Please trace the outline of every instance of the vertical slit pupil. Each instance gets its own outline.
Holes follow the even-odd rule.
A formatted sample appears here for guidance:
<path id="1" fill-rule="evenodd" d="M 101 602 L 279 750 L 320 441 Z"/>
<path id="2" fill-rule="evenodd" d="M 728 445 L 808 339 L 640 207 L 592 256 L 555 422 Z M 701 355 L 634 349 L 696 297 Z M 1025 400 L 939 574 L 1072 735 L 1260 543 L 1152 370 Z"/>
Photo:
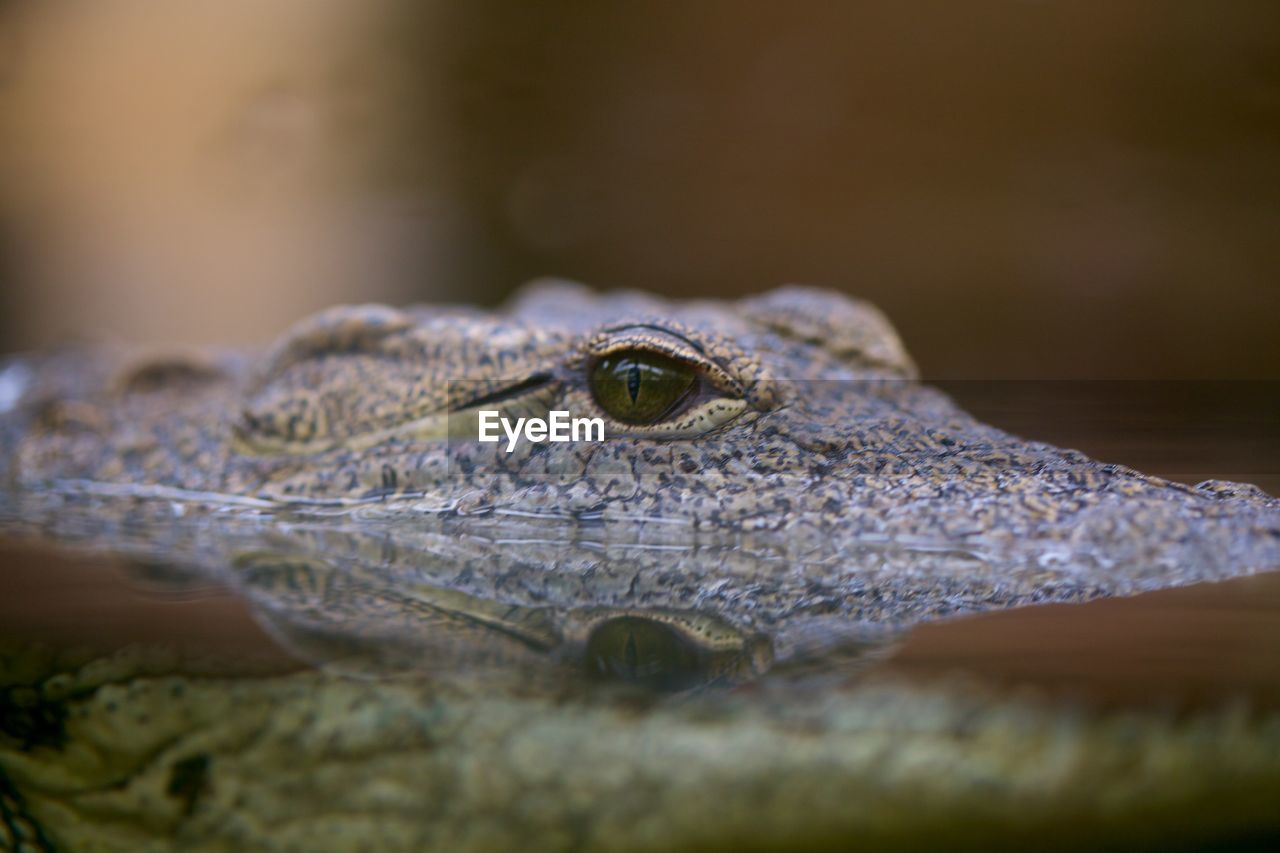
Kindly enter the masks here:
<path id="1" fill-rule="evenodd" d="M 640 389 L 641 373 L 639 365 L 633 361 L 630 365 L 627 376 L 627 388 L 633 404 L 637 401 Z"/>
<path id="2" fill-rule="evenodd" d="M 633 675 L 637 674 L 639 668 L 638 653 L 634 633 L 628 633 L 627 639 L 624 651 L 624 657 L 628 671 Z"/>

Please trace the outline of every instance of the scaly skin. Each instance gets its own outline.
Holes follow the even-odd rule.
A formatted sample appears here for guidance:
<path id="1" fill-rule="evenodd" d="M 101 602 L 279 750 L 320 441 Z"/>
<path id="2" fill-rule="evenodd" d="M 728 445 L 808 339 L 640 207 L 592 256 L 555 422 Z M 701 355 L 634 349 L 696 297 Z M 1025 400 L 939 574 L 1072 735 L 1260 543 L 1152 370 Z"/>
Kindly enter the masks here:
<path id="1" fill-rule="evenodd" d="M 737 683 L 834 659 L 844 666 L 915 621 L 1024 604 L 1123 594 L 1280 568 L 1280 503 L 1250 486 L 1215 482 L 1187 488 L 981 425 L 922 383 L 888 322 L 871 307 L 820 291 L 789 289 L 732 303 L 668 303 L 637 294 L 598 296 L 562 283 L 531 289 L 501 314 L 454 308 L 338 308 L 301 323 L 265 354 L 156 355 L 123 349 L 53 354 L 12 363 L 0 376 L 0 528 L 175 564 L 240 588 L 273 634 L 319 672 L 208 683 L 177 663 L 46 661 L 28 647 L 12 653 L 6 678 L 67 715 L 58 743 L 7 743 L 0 760 L 29 818 L 74 847 L 96 836 L 124 849 L 167 840 L 339 846 L 354 839 L 481 848 L 545 833 L 549 846 L 643 847 L 708 840 L 835 840 L 847 833 L 913 843 L 1025 813 L 1027 832 L 1062 822 L 1105 828 L 1110 802 L 1128 802 L 1136 814 L 1208 804 L 1224 786 L 1276 791 L 1276 721 L 1213 716 L 1209 732 L 1168 725 L 1146 742 L 1128 743 L 1103 720 L 1078 728 L 1069 713 L 993 703 L 990 729 L 952 733 L 975 699 L 870 686 L 823 695 L 797 730 L 787 689 L 709 699 L 693 720 L 677 705 L 632 719 L 576 690 L 597 659 L 626 660 L 605 629 L 625 625 L 673 676 L 660 687 Z M 648 427 L 621 424 L 600 408 L 587 382 L 592 360 L 618 347 L 651 349 L 692 363 L 702 378 L 688 405 Z M 474 441 L 476 408 L 498 408 L 513 417 L 559 409 L 607 420 L 605 443 L 503 446 Z M 1161 788 L 1160 762 L 1210 767 L 1191 787 Z M 276 773 L 309 780 L 290 798 L 261 788 Z M 699 790 L 724 809 L 722 821 L 682 807 Z M 620 822 L 644 813 L 665 816 L 645 834 L 623 835 Z M 431 679 L 353 684 L 347 676 L 430 675 Z M 676 768 L 651 746 L 668 740 L 686 757 Z M 123 728 L 107 704 L 150 721 Z M 1058 758 L 1045 757 L 1044 738 L 1060 738 Z M 786 784 L 765 785 L 777 767 L 788 767 Z M 343 818 L 318 820 L 349 796 Z M 330 748 L 344 741 L 339 777 Z"/>
<path id="2" fill-rule="evenodd" d="M 27 364 L 22 393 L 5 418 L 6 479 L 20 492 L 102 491 L 190 500 L 192 492 L 251 498 L 273 507 L 344 508 L 361 518 L 486 517 L 491 522 L 539 514 L 547 538 L 564 539 L 586 526 L 603 528 L 605 537 L 752 534 L 755 545 L 791 562 L 832 567 L 809 576 L 842 608 L 859 607 L 863 618 L 892 620 L 1035 600 L 1070 600 L 1232 576 L 1280 566 L 1280 503 L 1250 486 L 1213 482 L 1191 489 L 977 424 L 939 393 L 913 380 L 914 367 L 885 319 L 871 307 L 820 291 L 787 289 L 733 303 L 667 303 L 639 295 L 598 296 L 563 285 L 531 290 L 507 311 L 493 315 L 459 309 L 338 308 L 303 322 L 263 356 L 159 360 L 134 353 L 67 354 Z M 584 376 L 591 355 L 619 342 L 681 351 L 710 378 L 693 410 L 644 428 L 615 423 L 595 403 Z M 514 452 L 475 440 L 473 399 L 518 415 L 558 409 L 607 419 L 604 443 L 521 443 Z M 890 564 L 881 571 L 892 599 L 869 613 L 862 588 L 838 588 L 864 573 L 866 549 L 908 549 L 911 572 Z M 747 592 L 693 569 L 688 578 L 704 597 L 715 584 L 727 610 Z M 773 607 L 779 617 L 797 604 L 791 597 Z M 923 559 L 926 551 L 965 559 Z"/>

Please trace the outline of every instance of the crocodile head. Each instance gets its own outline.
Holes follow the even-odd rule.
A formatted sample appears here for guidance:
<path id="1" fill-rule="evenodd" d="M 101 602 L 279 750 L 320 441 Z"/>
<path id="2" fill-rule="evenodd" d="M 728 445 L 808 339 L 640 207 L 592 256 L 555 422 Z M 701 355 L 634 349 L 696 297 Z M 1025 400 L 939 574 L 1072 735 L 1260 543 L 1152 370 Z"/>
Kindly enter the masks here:
<path id="1" fill-rule="evenodd" d="M 577 637 L 575 655 L 602 636 L 634 641 L 637 634 L 614 631 L 619 619 L 648 618 L 654 643 L 734 671 L 759 668 L 758 632 L 792 646 L 833 626 L 901 626 L 923 618 L 1042 601 L 1080 600 L 1280 567 L 1280 503 L 1251 487 L 1217 483 L 1191 488 L 1013 436 L 976 421 L 915 377 L 915 369 L 889 322 L 873 307 L 829 292 L 793 287 L 734 302 L 669 302 L 639 294 L 596 295 L 576 285 L 548 283 L 528 289 L 506 309 L 339 307 L 305 320 L 264 353 L 157 356 L 128 351 L 59 354 L 10 366 L 2 466 L 13 493 L 163 499 L 165 504 L 308 516 L 307 528 L 277 523 L 266 546 L 257 520 L 252 535 L 192 533 L 191 558 L 223 567 L 257 566 L 253 589 L 292 600 L 279 567 L 308 563 L 319 577 L 373 578 L 381 613 L 397 607 L 425 625 L 481 626 L 526 648 L 563 647 L 549 638 Z M 603 425 L 603 441 L 480 441 L 482 410 L 513 421 L 562 411 Z M 342 604 L 358 599 L 350 585 L 311 609 L 348 626 L 373 624 Z M 169 541 L 172 518 L 133 524 L 147 542 Z M 735 649 L 732 665 L 717 657 L 726 642 Z"/>
<path id="2" fill-rule="evenodd" d="M 870 306 L 816 290 L 790 289 L 730 303 L 675 303 L 553 284 L 532 289 L 500 313 L 451 308 L 340 307 L 303 322 L 265 353 L 149 354 L 120 348 L 33 356 L 0 368 L 0 527 L 142 559 L 138 583 L 227 583 L 239 590 L 277 641 L 318 667 L 275 677 L 206 678 L 204 664 L 126 652 L 79 665 L 38 649 L 0 647 L 0 698 L 15 697 L 0 716 L 0 836 L 134 849 L 193 845 L 484 849 L 527 844 L 548 831 L 565 846 L 614 848 L 632 841 L 619 827 L 656 826 L 650 845 L 789 847 L 807 840 L 935 846 L 985 821 L 1061 842 L 1063 827 L 1103 833 L 1119 815 L 1156 838 L 1186 841 L 1172 815 L 1222 815 L 1223 827 L 1274 826 L 1276 715 L 1208 714 L 1176 727 L 1167 716 L 1112 718 L 942 689 L 927 691 L 844 677 L 911 622 L 970 611 L 1133 592 L 1280 567 L 1280 503 L 1251 487 L 1214 482 L 1190 489 L 981 425 L 920 381 L 889 323 Z M 603 422 L 603 441 L 479 441 L 479 411 L 517 420 L 562 411 Z M 749 688 L 648 705 L 627 691 L 582 689 L 582 676 L 670 691 L 752 679 L 771 674 Z"/>

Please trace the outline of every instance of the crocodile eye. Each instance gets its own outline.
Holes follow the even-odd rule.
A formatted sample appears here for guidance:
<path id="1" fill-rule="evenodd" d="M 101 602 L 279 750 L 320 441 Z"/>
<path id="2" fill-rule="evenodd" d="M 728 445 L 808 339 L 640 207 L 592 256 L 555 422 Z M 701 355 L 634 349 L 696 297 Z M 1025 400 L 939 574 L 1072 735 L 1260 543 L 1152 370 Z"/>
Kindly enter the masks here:
<path id="1" fill-rule="evenodd" d="M 729 685 L 753 679 L 769 669 L 773 662 L 772 641 L 764 634 L 746 634 L 715 615 L 686 611 L 651 611 L 646 615 L 614 615 L 596 624 L 589 635 L 584 650 L 586 675 L 590 680 L 635 686 L 659 692 L 675 692 L 712 684 Z"/>
<path id="2" fill-rule="evenodd" d="M 593 632 L 587 643 L 586 658 L 588 675 L 595 680 L 635 685 L 662 692 L 682 691 L 702 683 L 709 678 L 706 663 L 696 646 L 681 636 L 671 627 L 648 619 L 632 617 L 620 617 L 605 622 Z"/>
<path id="3" fill-rule="evenodd" d="M 697 438 L 720 428 L 752 410 L 767 411 L 773 397 L 758 394 L 759 366 L 727 340 L 700 340 L 652 323 L 608 327 L 587 340 L 571 362 L 572 390 L 565 401 L 586 406 L 602 415 L 609 435 L 635 439 L 674 440 Z M 745 376 L 754 382 L 749 387 L 744 381 Z"/>
<path id="4" fill-rule="evenodd" d="M 660 354 L 633 349 L 618 351 L 598 358 L 590 373 L 589 384 L 596 401 L 608 415 L 625 424 L 640 425 L 652 424 L 672 414 L 694 389 L 698 381 L 697 372 L 692 366 Z"/>

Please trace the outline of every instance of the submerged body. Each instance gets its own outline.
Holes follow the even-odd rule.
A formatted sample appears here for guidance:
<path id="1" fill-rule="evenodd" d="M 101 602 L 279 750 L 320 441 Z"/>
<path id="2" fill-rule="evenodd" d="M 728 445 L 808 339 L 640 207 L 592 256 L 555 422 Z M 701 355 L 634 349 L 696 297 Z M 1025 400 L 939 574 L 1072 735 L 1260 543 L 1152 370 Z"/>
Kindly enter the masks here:
<path id="1" fill-rule="evenodd" d="M 1041 807 L 1050 823 L 1115 802 L 1151 790 L 1177 806 L 1213 787 L 1159 790 L 1161 762 L 1222 761 L 1224 776 L 1276 784 L 1277 731 L 1214 718 L 1218 741 L 1172 729 L 1145 746 L 1102 725 L 1075 729 L 1072 715 L 1021 709 L 975 727 L 970 700 L 899 693 L 832 693 L 799 716 L 776 690 L 688 716 L 677 707 L 632 720 L 609 706 L 556 704 L 582 673 L 668 691 L 749 681 L 786 664 L 852 658 L 917 621 L 1026 604 L 1121 595 L 1280 568 L 1280 502 L 1247 485 L 1212 482 L 1189 488 L 981 425 L 922 382 L 889 323 L 872 307 L 825 292 L 793 288 L 735 302 L 667 302 L 637 294 L 598 296 L 571 285 L 542 285 L 498 313 L 456 308 L 340 307 L 300 323 L 265 353 L 162 356 L 125 350 L 61 353 L 14 362 L 0 376 L 0 529 L 80 543 L 218 578 L 242 591 L 274 638 L 322 672 L 229 682 L 180 701 L 169 695 L 175 668 L 116 661 L 83 667 L 18 661 L 5 672 L 68 713 L 67 738 L 98 751 L 96 765 L 46 744 L 10 746 L 0 762 L 46 822 L 115 820 L 122 847 L 171 833 L 190 842 L 214 827 L 227 843 L 283 839 L 306 846 L 336 840 L 298 822 L 326 815 L 335 796 L 352 796 L 348 832 L 396 831 L 386 841 L 482 848 L 538 830 L 529 810 L 547 815 L 572 845 L 645 846 L 644 838 L 612 835 L 615 800 L 626 792 L 628 813 L 664 815 L 650 841 L 698 843 L 701 814 L 678 816 L 692 789 L 739 809 L 737 837 L 782 842 L 817 809 L 820 831 L 908 833 L 915 786 L 929 787 L 924 817 L 945 827 L 987 800 L 996 814 Z M 480 411 L 518 420 L 563 411 L 604 422 L 603 442 L 480 442 Z M 285 763 L 316 780 L 294 799 L 234 796 Z M 479 693 L 443 681 L 351 684 L 346 675 L 493 674 Z M 200 766 L 208 797 L 155 799 L 176 768 Z M 352 782 L 377 780 L 384 798 L 358 795 L 327 775 L 335 748 Z M 125 689 L 152 725 L 125 726 L 109 712 Z M 555 806 L 534 806 L 546 766 L 565 772 Z M 413 809 L 429 787 L 438 806 L 429 822 Z M 784 765 L 796 798 L 765 784 Z M 847 798 L 880 796 L 880 806 L 850 811 Z M 477 761 L 511 786 L 476 781 Z M 973 787 L 995 759 L 1008 773 Z M 260 708 L 252 714 L 218 712 L 239 702 Z M 1138 768 L 1104 784 L 1109 766 Z"/>

